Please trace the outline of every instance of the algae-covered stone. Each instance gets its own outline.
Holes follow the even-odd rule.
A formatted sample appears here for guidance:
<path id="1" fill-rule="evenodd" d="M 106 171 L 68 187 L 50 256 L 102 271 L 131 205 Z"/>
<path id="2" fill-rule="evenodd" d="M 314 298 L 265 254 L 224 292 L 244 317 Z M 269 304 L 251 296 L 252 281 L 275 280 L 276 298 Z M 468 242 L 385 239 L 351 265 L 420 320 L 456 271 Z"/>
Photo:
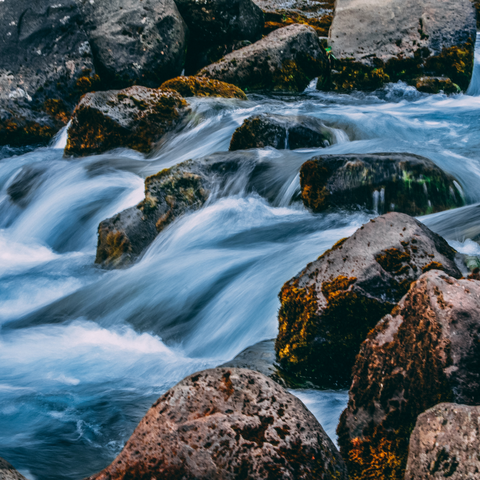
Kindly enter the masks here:
<path id="1" fill-rule="evenodd" d="M 245 93 L 239 88 L 234 85 L 229 84 L 216 80 L 203 77 L 188 77 L 182 76 L 169 80 L 161 85 L 160 89 L 169 89 L 174 90 L 184 97 L 190 97 L 194 96 L 201 97 L 217 97 L 230 98 L 247 99 Z"/>
<path id="2" fill-rule="evenodd" d="M 422 215 L 465 205 L 464 199 L 454 178 L 439 168 L 429 159 L 409 153 L 377 153 L 369 154 L 325 155 L 313 158 L 302 165 L 300 173 L 301 194 L 304 205 L 315 212 L 321 212 L 330 207 L 351 207 L 362 206 L 380 212 L 397 211 L 411 215 Z"/>
<path id="3" fill-rule="evenodd" d="M 187 28 L 173 0 L 113 0 L 105 1 L 77 0 L 81 8 L 85 30 L 92 48 L 96 66 L 103 82 L 110 88 L 122 88 L 137 84 L 154 88 L 166 80 L 179 75 L 184 67 L 187 39 Z"/>
<path id="4" fill-rule="evenodd" d="M 385 314 L 389 313 L 407 291 L 411 283 L 427 270 L 440 267 L 449 274 L 458 278 L 462 276 L 454 262 L 455 252 L 444 240 L 412 217 L 398 213 L 390 213 L 376 218 L 360 228 L 350 237 L 339 242 L 282 287 L 280 294 L 279 331 L 276 343 L 276 349 L 281 367 L 289 374 L 313 381 L 320 385 L 347 386 L 350 381 L 352 368 L 361 343 L 370 331 Z"/>
<path id="5" fill-rule="evenodd" d="M 344 463 L 333 444 L 315 418 L 300 401 L 277 384 L 260 373 L 245 369 L 229 368 L 218 368 L 200 372 L 187 377 L 157 400 L 141 421 L 121 452 L 111 465 L 89 480 L 166 479 L 229 480 L 240 479 L 331 480 L 347 480 Z"/>
<path id="6" fill-rule="evenodd" d="M 415 426 L 418 415 L 440 402 L 453 402 L 478 406 L 480 398 L 480 282 L 474 280 L 456 279 L 437 269 L 424 274 L 418 279 L 395 309 L 376 326 L 362 345 L 353 370 L 353 381 L 350 389 L 348 408 L 343 412 L 337 431 L 342 454 L 347 463 L 350 479 L 357 480 L 368 478 L 387 478 L 393 480 L 404 480 L 410 435 Z"/>
<path id="7" fill-rule="evenodd" d="M 480 474 L 480 407 L 463 405 L 452 403 L 441 403 L 421 414 L 417 419 L 415 428 L 411 434 L 405 480 L 461 480 L 478 478 Z"/>
<path id="8" fill-rule="evenodd" d="M 71 124 L 68 130 L 68 138 L 65 150 L 65 155 L 82 156 L 104 152 L 115 148 L 126 147 L 146 153 L 150 152 L 154 144 L 169 130 L 175 127 L 184 116 L 187 111 L 187 103 L 178 93 L 172 90 L 159 90 L 136 86 L 122 90 L 90 93 L 84 96 L 75 109 Z"/>
<path id="9" fill-rule="evenodd" d="M 452 82 L 449 78 L 443 77 L 420 77 L 417 81 L 415 87 L 420 91 L 426 93 L 437 94 L 441 92 L 448 94 L 453 94 L 458 93 L 461 91 L 459 87 Z"/>
<path id="10" fill-rule="evenodd" d="M 330 31 L 329 38 L 333 52 L 338 60 L 331 77 L 332 83 L 331 88 L 342 91 L 356 89 L 372 90 L 389 81 L 405 80 L 415 86 L 417 78 L 425 75 L 442 76 L 448 77 L 464 91 L 468 88 L 473 70 L 474 48 L 476 33 L 476 21 L 475 8 L 470 0 L 447 0 L 440 2 L 436 0 L 393 0 L 389 2 L 378 0 L 337 0 L 334 19 Z"/>
<path id="11" fill-rule="evenodd" d="M 28 480 L 16 470 L 14 468 L 11 464 L 2 458 L 0 458 L 0 480 Z"/>
<path id="12" fill-rule="evenodd" d="M 293 25 L 276 30 L 258 42 L 235 51 L 225 56 L 222 60 L 207 67 L 200 71 L 199 75 L 213 78 L 236 85 L 246 91 L 260 90 L 269 91 L 284 91 L 301 92 L 306 88 L 311 80 L 322 74 L 326 75 L 329 69 L 329 65 L 327 57 L 315 31 L 310 27 L 302 25 Z"/>
<path id="13" fill-rule="evenodd" d="M 229 150 L 237 150 L 253 148 L 264 148 L 268 146 L 278 149 L 292 149 L 314 147 L 326 147 L 335 143 L 336 139 L 333 131 L 316 118 L 302 115 L 296 116 L 285 116 L 269 114 L 262 114 L 247 118 L 239 128 L 237 128 L 232 137 Z"/>

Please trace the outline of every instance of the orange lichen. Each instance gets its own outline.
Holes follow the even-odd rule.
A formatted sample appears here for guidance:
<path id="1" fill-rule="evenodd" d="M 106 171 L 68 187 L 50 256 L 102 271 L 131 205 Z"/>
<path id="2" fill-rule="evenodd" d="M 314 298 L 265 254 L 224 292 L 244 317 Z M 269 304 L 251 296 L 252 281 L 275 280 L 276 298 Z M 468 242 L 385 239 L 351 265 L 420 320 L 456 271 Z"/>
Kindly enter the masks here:
<path id="1" fill-rule="evenodd" d="M 178 77 L 167 81 L 160 86 L 160 89 L 169 89 L 174 90 L 181 94 L 184 97 L 190 97 L 194 96 L 201 97 L 214 97 L 247 99 L 245 93 L 239 88 L 233 85 L 220 81 L 203 77 Z"/>
<path id="2" fill-rule="evenodd" d="M 300 172 L 300 176 L 301 194 L 304 204 L 314 212 L 319 212 L 324 210 L 329 206 L 328 199 L 330 194 L 325 185 L 326 185 L 330 172 L 324 162 L 309 160 L 302 165 Z"/>

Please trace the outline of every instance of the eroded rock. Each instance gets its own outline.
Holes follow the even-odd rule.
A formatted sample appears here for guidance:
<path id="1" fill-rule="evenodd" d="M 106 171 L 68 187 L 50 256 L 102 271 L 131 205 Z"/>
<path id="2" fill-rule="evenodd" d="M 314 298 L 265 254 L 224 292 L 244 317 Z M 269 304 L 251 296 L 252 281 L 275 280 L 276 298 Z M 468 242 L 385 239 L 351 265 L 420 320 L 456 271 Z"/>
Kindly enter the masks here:
<path id="1" fill-rule="evenodd" d="M 321 121 L 314 117 L 304 116 L 285 116 L 269 114 L 263 114 L 247 118 L 239 128 L 233 134 L 229 149 L 232 151 L 253 148 L 264 148 L 270 146 L 279 149 L 292 149 L 314 147 L 326 147 L 331 145 L 336 142 L 336 138 L 332 129 L 325 126 Z"/>
<path id="2" fill-rule="evenodd" d="M 480 449 L 480 407 L 462 405 L 451 403 L 442 403 L 428 410 L 417 418 L 415 428 L 411 434 L 405 480 L 441 480 L 446 479 L 453 480 L 474 479 L 480 477 L 480 458 L 478 453 Z"/>
<path id="3" fill-rule="evenodd" d="M 302 165 L 300 175 L 302 198 L 305 206 L 315 212 L 321 212 L 330 207 L 351 207 L 361 206 L 381 212 L 392 210 L 417 216 L 463 206 L 465 202 L 453 176 L 446 173 L 425 157 L 407 153 L 376 153 L 369 154 L 325 155 L 313 158 Z"/>
<path id="4" fill-rule="evenodd" d="M 126 147 L 146 153 L 150 152 L 154 144 L 169 130 L 173 129 L 182 119 L 187 111 L 187 103 L 178 93 L 172 90 L 158 90 L 135 86 L 123 90 L 89 93 L 83 97 L 75 109 L 71 124 L 68 130 L 68 138 L 64 155 L 83 156 L 100 153 L 119 147 Z"/>
<path id="5" fill-rule="evenodd" d="M 331 75 L 333 90 L 346 91 L 354 89 L 371 90 L 378 88 L 385 82 L 403 80 L 413 85 L 417 83 L 417 78 L 426 75 L 448 77 L 464 91 L 468 88 L 473 70 L 474 48 L 476 33 L 476 17 L 474 5 L 470 0 L 448 0 L 440 2 L 433 0 L 396 0 L 386 3 L 379 0 L 338 0 L 329 38 L 334 54 L 338 60 Z M 324 81 L 321 88 L 325 88 Z"/>
<path id="6" fill-rule="evenodd" d="M 172 478 L 219 479 L 231 480 L 240 478 L 257 479 L 347 479 L 344 464 L 335 447 L 315 418 L 298 399 L 284 390 L 277 384 L 260 373 L 245 369 L 219 368 L 197 373 L 186 378 L 161 397 L 146 414 L 115 461 L 103 471 L 89 479 L 112 480 L 132 478 Z"/>
<path id="7" fill-rule="evenodd" d="M 329 67 L 327 57 L 315 31 L 310 27 L 302 25 L 292 25 L 287 27 L 276 30 L 256 43 L 232 52 L 219 61 L 201 70 L 198 75 L 219 80 L 236 85 L 246 91 L 260 90 L 271 91 L 290 91 L 299 92 L 304 90 L 312 79 L 322 74 L 327 74 Z"/>
<path id="8" fill-rule="evenodd" d="M 234 85 L 229 84 L 216 80 L 203 77 L 188 77 L 182 76 L 169 80 L 161 85 L 160 89 L 169 89 L 174 90 L 184 97 L 191 97 L 195 96 L 200 97 L 215 97 L 247 99 L 245 93 L 240 89 Z"/>
<path id="9" fill-rule="evenodd" d="M 276 349 L 281 367 L 291 375 L 312 380 L 320 385 L 347 386 L 351 380 L 351 370 L 361 343 L 384 315 L 389 313 L 407 291 L 412 283 L 424 272 L 434 268 L 441 269 L 459 279 L 462 275 L 454 261 L 456 252 L 440 237 L 412 217 L 398 213 L 389 213 L 369 222 L 356 231 L 351 237 L 341 240 L 282 287 L 280 294 L 281 306 L 279 312 L 279 332 L 276 343 Z"/>
<path id="10" fill-rule="evenodd" d="M 349 478 L 360 479 L 373 470 L 377 478 L 404 479 L 410 435 L 419 414 L 441 402 L 453 402 L 478 406 L 480 398 L 480 282 L 466 279 L 458 280 L 439 270 L 433 270 L 422 275 L 400 302 L 397 307 L 376 326 L 362 345 L 353 370 L 353 381 L 350 389 L 348 406 L 342 415 L 337 432 L 343 458 L 348 459 Z"/>
<path id="11" fill-rule="evenodd" d="M 16 470 L 14 468 L 11 464 L 2 458 L 0 456 L 0 480 L 28 480 Z"/>

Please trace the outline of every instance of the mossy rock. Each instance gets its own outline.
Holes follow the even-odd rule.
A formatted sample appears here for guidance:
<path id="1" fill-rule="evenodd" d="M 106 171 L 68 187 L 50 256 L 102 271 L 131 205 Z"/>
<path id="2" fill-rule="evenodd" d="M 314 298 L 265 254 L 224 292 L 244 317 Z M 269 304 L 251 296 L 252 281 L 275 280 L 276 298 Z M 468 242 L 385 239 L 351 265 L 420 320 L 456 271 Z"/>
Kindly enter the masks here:
<path id="1" fill-rule="evenodd" d="M 213 79 L 202 77 L 185 77 L 181 76 L 167 81 L 160 86 L 160 90 L 167 89 L 174 90 L 184 97 L 210 97 L 235 98 L 245 100 L 248 98 L 241 89 L 233 85 Z"/>
<path id="2" fill-rule="evenodd" d="M 448 94 L 453 94 L 458 93 L 461 91 L 460 87 L 452 82 L 449 78 L 443 77 L 420 77 L 416 82 L 416 88 L 420 91 L 426 93 L 437 94 L 441 92 Z"/>
<path id="3" fill-rule="evenodd" d="M 398 213 L 390 213 L 379 217 L 363 226 L 350 237 L 339 242 L 282 287 L 280 294 L 279 327 L 276 348 L 280 366 L 290 375 L 313 382 L 320 386 L 346 387 L 350 384 L 352 368 L 361 343 L 384 315 L 388 313 L 408 290 L 411 283 L 430 267 L 441 268 L 454 277 L 463 276 L 454 263 L 455 252 L 444 240 L 412 217 Z"/>
<path id="4" fill-rule="evenodd" d="M 115 148 L 124 147 L 133 149 L 147 154 L 165 133 L 178 125 L 188 111 L 186 101 L 176 91 L 153 89 L 137 86 L 118 91 L 113 91 L 89 93 L 82 97 L 74 112 L 71 125 L 68 130 L 68 138 L 65 150 L 65 156 L 83 156 L 101 153 Z"/>
<path id="5" fill-rule="evenodd" d="M 480 318 L 478 314 L 480 307 L 480 282 L 474 280 L 456 279 L 439 270 L 433 270 L 421 276 L 411 287 L 407 294 L 391 312 L 371 331 L 361 347 L 355 363 L 348 407 L 343 413 L 337 430 L 341 452 L 347 463 L 350 480 L 360 480 L 366 478 L 404 480 L 410 436 L 419 414 L 441 402 L 453 402 L 470 405 L 478 405 L 480 401 Z"/>
<path id="6" fill-rule="evenodd" d="M 314 212 L 322 212 L 329 208 L 355 208 L 359 206 L 382 213 L 388 211 L 397 211 L 415 216 L 428 214 L 462 206 L 465 202 L 454 177 L 446 173 L 425 157 L 407 153 L 376 153 L 369 154 L 325 155 L 313 158 L 302 165 L 300 172 L 301 194 L 304 205 Z"/>
<path id="7" fill-rule="evenodd" d="M 264 35 L 267 35 L 275 30 L 294 24 L 302 24 L 310 26 L 315 29 L 319 37 L 327 37 L 333 18 L 332 12 L 329 12 L 322 15 L 313 17 L 302 14 L 295 11 L 281 9 L 273 12 L 266 11 L 265 13 Z"/>

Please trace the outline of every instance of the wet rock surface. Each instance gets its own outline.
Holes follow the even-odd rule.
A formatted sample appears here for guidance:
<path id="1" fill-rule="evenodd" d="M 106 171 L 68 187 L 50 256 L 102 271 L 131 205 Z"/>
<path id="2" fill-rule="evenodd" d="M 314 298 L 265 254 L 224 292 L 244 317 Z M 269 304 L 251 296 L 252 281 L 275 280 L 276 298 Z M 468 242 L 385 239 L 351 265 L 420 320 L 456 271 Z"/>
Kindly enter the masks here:
<path id="1" fill-rule="evenodd" d="M 2 458 L 0 456 L 0 480 L 27 480 L 26 478 L 17 471 L 14 468 L 11 464 Z"/>
<path id="2" fill-rule="evenodd" d="M 187 27 L 173 0 L 143 0 L 139 2 L 131 0 L 113 0 L 106 2 L 83 0 L 78 0 L 82 14 L 84 25 L 93 53 L 97 70 L 107 88 L 123 88 L 136 84 L 156 88 L 163 82 L 180 74 L 184 66 L 187 41 Z"/>
<path id="3" fill-rule="evenodd" d="M 341 240 L 282 287 L 280 294 L 279 329 L 276 346 L 280 366 L 290 375 L 311 380 L 321 386 L 349 386 L 351 379 L 351 370 L 362 342 L 383 316 L 389 313 L 408 290 L 412 282 L 419 278 L 422 273 L 434 268 L 440 269 L 457 278 L 463 276 L 455 264 L 455 251 L 440 237 L 412 217 L 398 213 L 387 213 L 364 225 L 349 238 Z"/>
<path id="4" fill-rule="evenodd" d="M 169 89 L 174 90 L 184 97 L 190 97 L 194 96 L 199 97 L 218 97 L 229 98 L 248 99 L 242 90 L 235 86 L 227 83 L 216 80 L 203 77 L 188 77 L 182 76 L 167 81 L 161 85 L 160 89 Z"/>
<path id="5" fill-rule="evenodd" d="M 315 212 L 321 212 L 330 207 L 350 207 L 361 206 L 381 212 L 391 210 L 398 211 L 412 215 L 423 215 L 461 206 L 465 203 L 453 177 L 442 170 L 427 158 L 407 153 L 377 153 L 371 154 L 326 155 L 313 158 L 302 165 L 300 173 L 303 205 Z"/>
<path id="6" fill-rule="evenodd" d="M 336 139 L 333 131 L 316 118 L 307 116 L 286 116 L 267 114 L 263 114 L 247 118 L 243 123 L 234 133 L 229 147 L 230 151 L 254 148 L 264 148 L 268 146 L 278 149 L 292 149 L 314 147 L 326 147 L 332 145 Z"/>
<path id="7" fill-rule="evenodd" d="M 448 479 L 452 480 L 473 479 L 480 477 L 480 459 L 478 453 L 480 449 L 480 407 L 462 405 L 451 403 L 442 403 L 428 410 L 419 416 L 411 436 L 405 480 L 422 480 L 433 479 L 437 480 Z"/>
<path id="8" fill-rule="evenodd" d="M 304 90 L 312 79 L 327 72 L 329 67 L 326 55 L 315 31 L 310 27 L 302 25 L 293 25 L 276 30 L 258 42 L 228 54 L 224 58 L 200 71 L 198 75 L 219 80 L 236 85 L 247 92 L 256 90 L 273 91 L 285 91 L 300 92 Z"/>
<path id="9" fill-rule="evenodd" d="M 452 94 L 459 93 L 460 91 L 459 87 L 452 82 L 449 78 L 443 77 L 420 77 L 417 81 L 415 87 L 420 91 L 425 93 L 436 94 L 442 92 L 446 94 Z"/>
<path id="10" fill-rule="evenodd" d="M 96 153 L 101 153 L 115 148 L 126 147 L 146 153 L 150 152 L 154 144 L 169 130 L 173 129 L 183 118 L 187 112 L 187 103 L 178 93 L 172 90 L 158 90 L 137 86 L 122 90 L 90 93 L 85 95 L 78 104 L 74 112 L 71 125 L 68 130 L 68 138 L 65 150 L 65 155 L 84 156 Z"/>
<path id="11" fill-rule="evenodd" d="M 81 18 L 76 2 L 69 0 L 60 4 L 49 0 L 41 0 L 34 2 L 6 0 L 2 3 L 0 21 L 0 145 L 21 146 L 29 144 L 47 144 L 59 129 L 65 126 L 75 105 L 82 94 L 94 88 L 98 81 L 93 65 L 93 61 L 88 39 L 81 27 Z"/>
<path id="12" fill-rule="evenodd" d="M 159 399 L 146 414 L 115 461 L 107 468 L 90 479 L 165 478 L 228 479 L 248 478 L 255 479 L 320 479 L 347 479 L 343 462 L 335 447 L 315 418 L 298 399 L 284 390 L 277 384 L 260 373 L 245 369 L 227 368 L 218 368 L 197 373 L 183 380 Z"/>
<path id="13" fill-rule="evenodd" d="M 336 4 L 335 15 L 330 32 L 330 40 L 333 51 L 338 60 L 332 75 L 333 89 L 340 90 L 364 89 L 372 90 L 389 81 L 406 80 L 416 85 L 416 77 L 427 75 L 442 75 L 448 77 L 464 91 L 468 88 L 473 68 L 474 45 L 476 36 L 476 21 L 475 8 L 470 0 L 452 0 L 441 2 L 433 0 L 409 1 L 395 0 L 386 4 L 378 0 L 339 0 Z"/>
<path id="14" fill-rule="evenodd" d="M 407 460 L 409 438 L 419 414 L 441 402 L 452 402 L 475 405 L 480 403 L 480 317 L 478 313 L 480 305 L 480 282 L 466 279 L 458 280 L 439 270 L 432 270 L 421 276 L 394 310 L 381 321 L 369 335 L 362 345 L 353 370 L 353 380 L 349 394 L 349 403 L 341 418 L 337 432 L 343 457 L 348 460 L 349 476 L 354 479 L 365 478 L 368 469 L 374 469 L 378 478 L 404 479 Z"/>

